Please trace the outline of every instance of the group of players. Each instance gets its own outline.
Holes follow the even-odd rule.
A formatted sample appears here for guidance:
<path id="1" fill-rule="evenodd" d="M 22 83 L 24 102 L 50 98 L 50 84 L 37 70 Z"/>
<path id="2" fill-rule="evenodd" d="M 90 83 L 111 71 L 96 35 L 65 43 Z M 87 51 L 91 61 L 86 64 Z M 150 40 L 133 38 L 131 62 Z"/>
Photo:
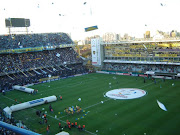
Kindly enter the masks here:
<path id="1" fill-rule="evenodd" d="M 85 130 L 85 126 L 84 123 L 81 127 L 80 123 L 78 126 L 77 122 L 73 122 L 75 123 L 68 121 L 70 120 L 66 120 L 66 126 L 65 124 L 64 128 L 69 128 L 71 131 L 71 128 L 76 128 L 80 131 Z M 63 131 L 63 127 L 59 121 L 59 125 L 60 131 Z"/>
<path id="2" fill-rule="evenodd" d="M 80 123 L 78 126 L 77 122 L 71 122 L 68 120 L 67 119 L 66 124 L 67 125 L 63 126 L 62 125 L 59 121 L 59 126 L 60 132 L 64 130 L 66 128 L 70 129 L 71 130 L 72 128 L 76 128 L 80 131 L 81 131 L 85 130 L 85 126 L 84 123 L 81 127 Z M 74 106 L 65 108 L 64 112 L 68 115 L 73 115 L 75 113 L 79 114 L 79 113 L 83 111 L 81 107 L 76 105 L 74 108 Z M 44 124 L 44 122 L 47 126 L 46 130 L 48 135 L 50 132 L 50 126 L 47 121 L 47 117 L 46 114 L 40 111 L 36 111 L 36 115 L 38 115 L 41 119 L 42 117 L 42 121 L 38 122 L 41 124 Z M 52 112 L 53 112 L 53 108 L 51 104 L 49 106 L 49 111 Z M 62 100 L 62 96 L 59 96 L 59 99 Z"/>
<path id="3" fill-rule="evenodd" d="M 65 108 L 64 112 L 68 115 L 73 115 L 75 113 L 79 114 L 82 110 L 82 108 L 76 105 L 76 107 L 72 106 L 72 107 Z"/>

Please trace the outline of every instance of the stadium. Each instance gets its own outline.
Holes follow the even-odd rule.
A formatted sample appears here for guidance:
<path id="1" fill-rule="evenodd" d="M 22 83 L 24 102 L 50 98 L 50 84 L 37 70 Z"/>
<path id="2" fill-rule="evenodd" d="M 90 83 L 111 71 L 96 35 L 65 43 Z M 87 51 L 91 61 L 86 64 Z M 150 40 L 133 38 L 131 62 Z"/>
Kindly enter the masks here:
<path id="1" fill-rule="evenodd" d="M 9 33 L 0 35 L 0 117 L 0 134 L 5 135 L 70 135 L 166 135 L 179 135 L 180 131 L 179 127 L 180 123 L 180 97 L 179 84 L 180 72 L 180 40 L 176 38 L 153 40 L 146 38 L 142 40 L 130 40 L 106 41 L 101 37 L 93 37 L 90 42 L 91 50 L 91 58 L 89 59 L 82 57 L 79 52 L 79 48 L 68 33 L 63 32 L 29 33 L 28 28 L 31 28 L 31 20 L 26 18 L 5 18 L 5 26 Z M 84 29 L 90 31 L 98 29 L 97 25 Z M 14 32 L 13 30 L 21 27 L 24 33 Z"/>

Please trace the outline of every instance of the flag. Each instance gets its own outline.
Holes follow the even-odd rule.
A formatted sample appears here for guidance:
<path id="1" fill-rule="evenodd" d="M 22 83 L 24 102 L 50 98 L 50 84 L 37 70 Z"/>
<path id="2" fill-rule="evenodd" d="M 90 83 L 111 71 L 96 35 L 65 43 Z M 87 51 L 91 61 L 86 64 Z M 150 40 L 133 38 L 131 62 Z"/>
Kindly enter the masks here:
<path id="1" fill-rule="evenodd" d="M 93 26 L 85 28 L 85 32 L 86 32 L 98 29 L 98 28 L 97 24 L 96 26 Z"/>
<path id="2" fill-rule="evenodd" d="M 60 57 L 60 54 L 58 53 L 55 55 L 58 57 Z"/>
<path id="3" fill-rule="evenodd" d="M 165 104 L 163 104 L 157 100 L 157 102 L 159 106 L 162 110 L 167 111 L 166 107 L 163 105 Z"/>

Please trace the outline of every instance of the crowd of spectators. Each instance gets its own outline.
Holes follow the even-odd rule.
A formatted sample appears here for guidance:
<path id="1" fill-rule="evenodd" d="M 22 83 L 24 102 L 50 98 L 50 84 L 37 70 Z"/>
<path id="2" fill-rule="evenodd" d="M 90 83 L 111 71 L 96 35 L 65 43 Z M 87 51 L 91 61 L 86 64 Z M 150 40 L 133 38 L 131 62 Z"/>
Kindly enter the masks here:
<path id="1" fill-rule="evenodd" d="M 0 64 L 2 65 L 0 68 L 0 75 L 12 73 L 16 73 L 22 71 L 29 71 L 30 69 L 41 68 L 57 66 L 59 66 L 63 64 L 71 64 L 82 63 L 83 61 L 73 49 L 74 48 L 68 47 L 66 48 L 58 48 L 54 50 L 49 50 L 38 52 L 31 52 L 15 54 L 1 54 L 0 57 Z"/>
<path id="2" fill-rule="evenodd" d="M 180 72 L 180 68 L 179 66 L 165 65 L 159 65 L 155 64 L 157 65 L 150 64 L 146 65 L 142 64 L 128 64 L 120 63 L 122 64 L 118 63 L 105 63 L 103 68 L 104 70 L 119 71 L 137 72 L 141 72 L 145 73 L 146 71 L 150 71 L 162 73 L 178 73 Z"/>
<path id="3" fill-rule="evenodd" d="M 49 78 L 49 75 L 60 78 L 71 76 L 76 74 L 80 74 L 88 72 L 86 68 L 83 65 L 83 61 L 81 57 L 76 53 L 72 47 L 61 48 L 53 47 L 53 50 L 46 50 L 37 52 L 15 53 L 4 54 L 0 54 L 0 90 L 5 96 L 5 92 L 12 89 L 12 86 L 17 85 L 23 86 L 23 85 L 35 83 L 39 83 L 42 78 Z M 73 44 L 73 42 L 66 33 L 49 33 L 47 34 L 40 34 L 14 35 L 0 36 L 0 50 L 14 49 L 32 47 L 39 47 L 56 46 L 64 44 Z M 4 114 L 0 107 L 0 121 L 17 126 L 21 128 L 27 128 L 24 124 L 18 121 L 15 121 L 13 117 L 8 119 Z M 0 127 L 0 134 L 5 135 L 18 135 L 13 132 L 2 127 Z"/>
<path id="4" fill-rule="evenodd" d="M 83 60 L 79 56 L 74 50 L 74 49 L 70 47 L 65 47 L 67 48 L 57 48 L 54 50 L 47 50 L 39 52 L 28 52 L 24 53 L 6 54 L 0 54 L 0 64 L 3 66 L 0 66 L 0 90 L 5 89 L 3 90 L 8 90 L 12 88 L 13 85 L 22 85 L 39 82 L 39 79 L 48 77 L 49 74 L 53 76 L 56 76 L 65 77 L 77 74 L 86 73 L 87 71 L 83 65 Z"/>
<path id="5" fill-rule="evenodd" d="M 0 121 L 10 124 L 14 126 L 16 126 L 20 128 L 23 128 L 28 130 L 29 129 L 25 126 L 27 125 L 24 125 L 23 121 L 18 121 L 13 118 L 15 117 L 7 118 L 1 107 L 0 108 Z M 0 135 L 18 135 L 18 134 L 12 131 L 2 127 L 0 127 Z"/>
<path id="6" fill-rule="evenodd" d="M 142 60 L 143 61 L 148 61 L 149 59 L 153 59 L 160 62 L 163 61 L 167 61 L 167 58 L 169 62 L 179 62 L 180 60 L 178 57 L 180 56 L 180 48 L 175 46 L 176 47 L 158 47 L 158 45 L 125 45 L 127 46 L 121 45 L 109 45 L 104 47 L 105 53 L 105 59 L 111 59 L 118 58 L 119 60 L 120 56 L 122 58 L 130 57 L 129 60 L 134 59 L 138 56 L 138 58 Z"/>
<path id="7" fill-rule="evenodd" d="M 73 44 L 73 42 L 69 36 L 65 33 L 42 33 L 40 34 L 23 34 L 5 35 L 1 35 L 0 38 L 0 50 L 15 49 L 21 48 L 34 47 L 38 47 L 45 46 L 43 47 L 51 46 L 55 46 L 63 44 Z"/>

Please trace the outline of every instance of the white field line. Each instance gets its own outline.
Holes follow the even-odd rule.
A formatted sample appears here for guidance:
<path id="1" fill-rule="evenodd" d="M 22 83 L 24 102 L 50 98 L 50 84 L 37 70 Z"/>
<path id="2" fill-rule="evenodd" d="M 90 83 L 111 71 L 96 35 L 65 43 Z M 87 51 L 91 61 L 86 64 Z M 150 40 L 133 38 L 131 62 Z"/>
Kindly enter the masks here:
<path id="1" fill-rule="evenodd" d="M 99 102 L 98 103 L 91 105 L 83 109 L 83 110 L 88 109 L 97 105 L 101 104 L 103 103 Z M 109 99 L 102 101 L 105 102 L 111 100 L 110 97 Z M 69 115 L 66 115 L 58 118 L 63 118 Z"/>
<path id="2" fill-rule="evenodd" d="M 97 105 L 101 104 L 103 103 L 99 102 L 98 103 L 91 105 L 83 109 L 88 109 Z M 61 122 L 66 123 L 65 121 L 61 120 L 58 118 L 56 118 L 48 114 L 47 113 L 48 116 L 54 119 L 61 121 Z M 85 130 L 86 132 L 93 135 L 98 135 L 94 133 L 89 131 Z M 146 85 L 141 86 L 143 87 L 138 87 L 141 88 L 145 87 L 154 83 L 155 82 L 153 82 Z M 105 102 L 111 100 L 112 100 L 110 97 L 109 99 L 102 101 Z M 12 101 L 14 101 L 14 100 L 5 96 L 3 96 Z M 66 115 L 61 117 L 59 118 L 62 118 L 68 116 Z M 37 110 L 33 108 L 32 108 L 30 109 Z M 53 91 L 55 89 L 54 87 Z M 51 88 L 51 90 L 52 90 L 52 89 Z M 103 95 L 104 95 L 104 94 L 103 93 Z"/>
<path id="3" fill-rule="evenodd" d="M 99 104 L 103 104 L 100 102 L 99 101 L 98 103 L 91 105 L 83 109 L 88 109 L 95 106 Z M 111 100 L 110 97 L 109 99 L 102 101 L 105 102 Z"/>

